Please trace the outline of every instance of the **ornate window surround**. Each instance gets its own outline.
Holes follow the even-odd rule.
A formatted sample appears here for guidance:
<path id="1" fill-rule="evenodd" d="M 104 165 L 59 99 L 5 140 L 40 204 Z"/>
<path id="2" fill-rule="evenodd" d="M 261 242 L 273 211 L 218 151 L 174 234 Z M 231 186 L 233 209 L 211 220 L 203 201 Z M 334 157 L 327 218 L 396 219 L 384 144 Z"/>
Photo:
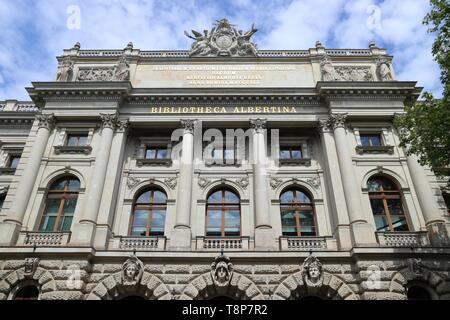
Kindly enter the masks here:
<path id="1" fill-rule="evenodd" d="M 56 144 L 54 147 L 55 154 L 62 154 L 60 153 L 69 154 L 77 154 L 82 153 L 86 155 L 91 153 L 92 149 L 92 145 L 91 147 L 93 136 L 95 131 L 95 127 L 90 126 L 85 128 L 78 126 L 67 126 L 65 127 L 58 127 L 57 132 L 58 136 Z M 83 134 L 87 134 L 87 141 L 85 146 L 67 146 L 67 141 L 68 135 L 73 134 Z"/>
<path id="2" fill-rule="evenodd" d="M 278 158 L 279 166 L 311 166 L 312 150 L 312 139 L 308 137 L 302 137 L 284 136 L 279 138 L 280 143 L 279 147 L 297 145 L 301 148 L 302 152 L 302 158 L 298 159 L 284 159 Z M 280 150 L 276 150 L 279 157 Z"/>
<path id="3" fill-rule="evenodd" d="M 0 175 L 14 175 L 16 168 L 12 168 L 8 166 L 11 157 L 19 155 L 20 156 L 23 152 L 23 146 L 14 144 L 15 145 L 3 145 L 0 150 Z"/>
<path id="4" fill-rule="evenodd" d="M 356 142 L 356 146 L 355 150 L 359 155 L 368 154 L 387 154 L 392 155 L 394 152 L 394 147 L 391 142 L 390 131 L 391 133 L 391 126 L 382 125 L 354 124 L 352 126 Z M 382 140 L 382 146 L 362 146 L 361 139 L 361 133 L 370 134 L 379 134 Z"/>
<path id="5" fill-rule="evenodd" d="M 136 161 L 136 165 L 140 167 L 143 166 L 166 166 L 170 167 L 172 164 L 172 160 L 171 156 L 173 145 L 171 141 L 170 142 L 170 137 L 165 138 L 163 137 L 147 137 L 143 138 L 139 138 L 136 147 L 136 151 L 135 155 Z M 147 148 L 152 146 L 157 147 L 163 147 L 167 148 L 167 158 L 161 159 L 155 158 L 157 159 L 149 159 L 145 158 L 145 153 Z"/>

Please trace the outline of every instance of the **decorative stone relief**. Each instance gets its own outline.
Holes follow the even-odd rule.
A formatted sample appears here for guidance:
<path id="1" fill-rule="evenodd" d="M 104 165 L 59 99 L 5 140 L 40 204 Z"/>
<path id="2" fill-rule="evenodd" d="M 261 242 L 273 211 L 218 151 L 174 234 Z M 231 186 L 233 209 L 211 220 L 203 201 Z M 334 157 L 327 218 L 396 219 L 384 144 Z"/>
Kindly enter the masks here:
<path id="1" fill-rule="evenodd" d="M 248 176 L 243 177 L 236 180 L 236 183 L 241 186 L 244 190 L 248 187 L 249 183 L 249 180 Z"/>
<path id="2" fill-rule="evenodd" d="M 130 256 L 130 258 L 123 264 L 122 269 L 122 282 L 124 286 L 133 286 L 140 282 L 141 279 L 143 274 L 144 269 L 144 265 L 142 261 L 137 258 L 134 254 Z"/>
<path id="3" fill-rule="evenodd" d="M 321 71 L 322 81 L 335 81 L 339 80 L 338 74 L 337 74 L 335 69 L 330 59 L 327 55 L 323 55 L 320 62 Z"/>
<path id="4" fill-rule="evenodd" d="M 345 122 L 347 118 L 347 114 L 345 113 L 336 113 L 330 115 L 330 122 L 334 130 L 335 129 L 341 127 L 345 127 Z"/>
<path id="5" fill-rule="evenodd" d="M 336 66 L 335 69 L 337 77 L 336 80 L 343 81 L 374 81 L 374 78 L 370 67 L 368 66 Z"/>
<path id="6" fill-rule="evenodd" d="M 377 61 L 377 65 L 376 70 L 378 77 L 379 81 L 390 81 L 394 80 L 392 73 L 392 71 L 390 67 L 388 59 L 382 58 Z"/>
<path id="7" fill-rule="evenodd" d="M 78 72 L 77 79 L 77 81 L 83 82 L 84 81 L 110 81 L 114 80 L 115 76 L 115 67 L 90 67 L 88 68 L 80 68 Z"/>
<path id="8" fill-rule="evenodd" d="M 129 125 L 129 120 L 125 120 L 121 121 L 119 119 L 116 123 L 118 133 L 119 132 L 125 132 L 127 129 Z"/>
<path id="9" fill-rule="evenodd" d="M 302 272 L 302 276 L 305 283 L 309 289 L 314 288 L 320 288 L 323 284 L 323 275 L 322 264 L 317 257 L 312 254 L 306 258 L 303 263 L 301 268 Z"/>
<path id="10" fill-rule="evenodd" d="M 238 30 L 225 19 L 217 20 L 215 26 L 209 31 L 205 29 L 203 34 L 192 29 L 192 36 L 189 32 L 185 31 L 184 34 L 195 41 L 191 47 L 189 55 L 192 56 L 257 56 L 257 45 L 250 41 L 251 37 L 257 30 L 253 24 L 250 30 L 244 33 L 242 30 Z"/>
<path id="11" fill-rule="evenodd" d="M 56 76 L 56 81 L 63 82 L 67 82 L 72 80 L 73 74 L 74 62 L 68 57 L 67 57 L 62 60 L 63 61 L 59 64 Z"/>
<path id="12" fill-rule="evenodd" d="M 266 119 L 262 119 L 258 118 L 259 119 L 251 119 L 250 122 L 251 127 L 255 132 L 256 133 L 261 133 L 266 127 L 267 121 Z"/>
<path id="13" fill-rule="evenodd" d="M 129 177 L 127 181 L 127 185 L 129 189 L 133 189 L 136 185 L 142 181 L 143 180 L 133 177 Z"/>
<path id="14" fill-rule="evenodd" d="M 212 181 L 208 178 L 200 177 L 198 179 L 198 185 L 199 185 L 201 189 L 203 189 Z"/>
<path id="15" fill-rule="evenodd" d="M 52 130 L 55 124 L 56 120 L 56 119 L 53 113 L 49 113 L 51 114 L 38 114 L 37 113 L 36 118 L 39 122 L 38 123 L 38 127 L 41 128 L 45 128 L 49 130 Z"/>
<path id="16" fill-rule="evenodd" d="M 170 177 L 172 178 L 167 178 L 164 180 L 167 185 L 172 189 L 176 189 L 175 188 L 177 184 L 177 177 Z"/>
<path id="17" fill-rule="evenodd" d="M 114 80 L 121 81 L 130 80 L 130 66 L 125 55 L 122 55 L 117 64 L 115 70 L 114 76 Z"/>
<path id="18" fill-rule="evenodd" d="M 320 187 L 321 183 L 320 177 L 318 175 L 317 177 L 309 178 L 305 181 L 314 187 L 316 189 L 318 189 Z"/>
<path id="19" fill-rule="evenodd" d="M 270 185 L 272 189 L 276 189 L 283 181 L 281 178 L 273 177 L 271 175 L 270 180 Z"/>
<path id="20" fill-rule="evenodd" d="M 221 287 L 228 286 L 233 274 L 233 265 L 230 261 L 229 257 L 227 257 L 222 253 L 216 257 L 214 261 L 211 265 L 211 275 L 216 286 Z"/>
<path id="21" fill-rule="evenodd" d="M 32 277 L 37 269 L 39 264 L 40 259 L 35 257 L 30 257 L 32 258 L 26 258 L 25 261 L 24 268 L 24 272 L 27 277 Z"/>
<path id="22" fill-rule="evenodd" d="M 423 271 L 423 267 L 422 260 L 417 258 L 411 258 L 407 260 L 408 264 L 408 268 L 410 272 L 416 276 L 417 276 L 421 275 Z"/>

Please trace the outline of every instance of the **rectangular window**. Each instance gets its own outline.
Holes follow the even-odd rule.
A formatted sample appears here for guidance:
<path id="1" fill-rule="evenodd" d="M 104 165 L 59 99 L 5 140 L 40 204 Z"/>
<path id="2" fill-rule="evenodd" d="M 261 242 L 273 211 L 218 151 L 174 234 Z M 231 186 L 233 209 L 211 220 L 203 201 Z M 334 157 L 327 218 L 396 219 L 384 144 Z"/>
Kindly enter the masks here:
<path id="1" fill-rule="evenodd" d="M 168 153 L 167 147 L 147 147 L 145 153 L 145 158 L 148 159 L 167 159 Z"/>
<path id="2" fill-rule="evenodd" d="M 2 209 L 6 196 L 6 194 L 1 194 L 0 197 L 0 210 Z"/>
<path id="3" fill-rule="evenodd" d="M 360 136 L 361 146 L 370 147 L 378 147 L 383 146 L 382 137 L 381 139 L 381 134 L 369 134 L 361 133 Z"/>
<path id="4" fill-rule="evenodd" d="M 87 132 L 86 134 L 79 133 L 81 134 L 68 134 L 67 137 L 66 142 L 66 146 L 76 147 L 81 146 L 86 146 L 87 144 L 88 136 Z"/>
<path id="5" fill-rule="evenodd" d="M 16 169 L 20 160 L 21 156 L 19 155 L 10 155 L 9 158 L 7 166 L 9 168 Z"/>
<path id="6" fill-rule="evenodd" d="M 301 147 L 297 146 L 281 146 L 280 149 L 280 159 L 301 159 L 303 158 L 302 154 L 302 150 Z"/>

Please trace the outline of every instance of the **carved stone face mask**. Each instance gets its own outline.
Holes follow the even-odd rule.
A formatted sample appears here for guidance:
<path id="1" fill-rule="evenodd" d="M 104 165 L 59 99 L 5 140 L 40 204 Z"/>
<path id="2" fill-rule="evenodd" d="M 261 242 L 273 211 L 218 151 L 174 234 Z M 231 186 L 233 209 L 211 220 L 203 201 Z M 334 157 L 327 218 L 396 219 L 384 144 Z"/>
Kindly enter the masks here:
<path id="1" fill-rule="evenodd" d="M 222 266 L 218 268 L 216 273 L 219 280 L 226 280 L 228 273 L 225 267 Z"/>
<path id="2" fill-rule="evenodd" d="M 312 281 L 313 280 L 317 280 L 320 276 L 320 271 L 318 267 L 314 265 L 313 265 L 309 267 L 309 275 Z"/>
<path id="3" fill-rule="evenodd" d="M 126 269 L 126 274 L 127 278 L 132 279 L 136 276 L 137 269 L 135 265 L 133 264 L 129 265 Z"/>

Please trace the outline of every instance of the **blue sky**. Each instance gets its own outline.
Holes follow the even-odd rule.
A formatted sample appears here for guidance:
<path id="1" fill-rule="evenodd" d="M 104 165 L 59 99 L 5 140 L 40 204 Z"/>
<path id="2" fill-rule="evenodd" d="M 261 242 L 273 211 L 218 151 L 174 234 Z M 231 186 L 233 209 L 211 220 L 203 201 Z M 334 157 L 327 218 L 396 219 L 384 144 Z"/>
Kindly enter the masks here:
<path id="1" fill-rule="evenodd" d="M 423 17 L 429 10 L 429 0 L 230 0 L 226 1 L 200 0 L 126 0 L 0 0 L 0 100 L 8 99 L 29 100 L 24 87 L 29 86 L 31 81 L 51 81 L 54 77 L 57 65 L 56 56 L 61 54 L 63 48 L 69 48 L 79 40 L 82 49 L 123 49 L 130 40 L 134 43 L 134 47 L 143 50 L 174 49 L 189 49 L 191 41 L 182 34 L 184 30 L 198 30 L 209 29 L 215 20 L 225 17 L 242 29 L 248 29 L 254 21 L 259 31 L 253 36 L 260 49 L 306 49 L 314 46 L 316 40 L 320 40 L 327 48 L 367 48 L 370 41 L 374 40 L 379 47 L 385 47 L 394 58 L 394 67 L 398 80 L 414 80 L 437 96 L 441 95 L 442 87 L 439 80 L 440 71 L 431 54 L 433 35 L 427 33 L 427 27 L 422 24 Z"/>

